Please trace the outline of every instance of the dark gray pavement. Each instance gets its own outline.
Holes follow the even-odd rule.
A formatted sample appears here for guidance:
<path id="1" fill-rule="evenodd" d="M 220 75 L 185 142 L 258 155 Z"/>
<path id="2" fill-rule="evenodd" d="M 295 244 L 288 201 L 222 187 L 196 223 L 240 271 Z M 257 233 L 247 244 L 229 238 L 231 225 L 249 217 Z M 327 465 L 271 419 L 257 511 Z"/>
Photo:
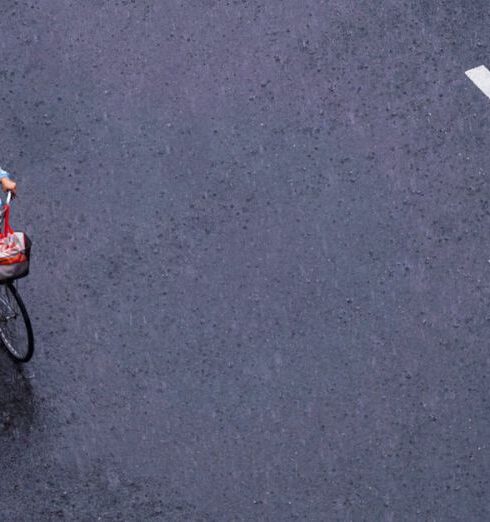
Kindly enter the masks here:
<path id="1" fill-rule="evenodd" d="M 19 197 L 13 206 L 13 224 L 33 236 L 32 274 L 18 285 L 32 315 L 37 341 L 36 357 L 21 371 L 0 355 L 0 521 L 9 521 L 432 521 L 490 521 L 489 272 L 489 100 L 463 75 L 465 70 L 490 63 L 490 7 L 487 1 L 251 1 L 3 0 L 0 21 L 0 69 L 1 165 L 18 175 Z"/>

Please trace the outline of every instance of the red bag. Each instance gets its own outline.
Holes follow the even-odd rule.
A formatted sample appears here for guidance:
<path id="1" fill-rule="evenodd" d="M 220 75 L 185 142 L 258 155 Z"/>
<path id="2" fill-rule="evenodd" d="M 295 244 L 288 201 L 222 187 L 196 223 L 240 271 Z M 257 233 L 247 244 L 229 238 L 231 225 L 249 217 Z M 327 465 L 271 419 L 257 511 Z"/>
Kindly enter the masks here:
<path id="1" fill-rule="evenodd" d="M 5 204 L 3 208 L 4 216 L 3 223 L 5 228 L 0 234 L 0 283 L 3 283 L 26 276 L 29 272 L 29 266 L 31 242 L 27 235 L 22 232 L 14 232 L 10 225 L 10 206 Z"/>

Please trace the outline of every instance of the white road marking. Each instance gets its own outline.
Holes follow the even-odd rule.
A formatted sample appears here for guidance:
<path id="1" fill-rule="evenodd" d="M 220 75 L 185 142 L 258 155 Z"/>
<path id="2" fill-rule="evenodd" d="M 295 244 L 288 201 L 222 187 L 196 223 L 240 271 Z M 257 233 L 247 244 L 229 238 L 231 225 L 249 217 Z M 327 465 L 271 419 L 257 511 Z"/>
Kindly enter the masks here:
<path id="1" fill-rule="evenodd" d="M 490 98 L 490 72 L 484 65 L 471 69 L 465 72 L 468 77 L 486 96 Z"/>

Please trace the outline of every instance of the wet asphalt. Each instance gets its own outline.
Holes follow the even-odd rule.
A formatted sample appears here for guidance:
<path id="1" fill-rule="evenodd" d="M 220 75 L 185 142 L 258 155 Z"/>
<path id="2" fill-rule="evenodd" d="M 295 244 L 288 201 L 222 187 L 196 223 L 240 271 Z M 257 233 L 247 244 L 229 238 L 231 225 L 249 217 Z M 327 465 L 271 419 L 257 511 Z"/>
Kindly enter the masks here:
<path id="1" fill-rule="evenodd" d="M 421 521 L 490 521 L 489 277 L 490 263 L 488 184 L 490 101 L 463 75 L 465 70 L 490 63 L 490 5 L 484 0 L 407 1 L 235 0 L 148 1 L 3 0 L 0 21 L 0 71 L 1 165 L 16 175 L 20 193 L 13 206 L 13 225 L 33 238 L 31 274 L 18 284 L 32 318 L 37 344 L 33 360 L 21 369 L 0 353 L 0 521 L 7 521 Z"/>

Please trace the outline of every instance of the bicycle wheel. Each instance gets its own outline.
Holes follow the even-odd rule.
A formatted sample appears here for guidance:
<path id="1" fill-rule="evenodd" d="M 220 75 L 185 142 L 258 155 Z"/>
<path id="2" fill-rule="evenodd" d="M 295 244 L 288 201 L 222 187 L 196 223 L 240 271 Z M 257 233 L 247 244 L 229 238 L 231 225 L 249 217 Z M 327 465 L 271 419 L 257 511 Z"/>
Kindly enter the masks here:
<path id="1" fill-rule="evenodd" d="M 0 338 L 11 357 L 18 362 L 26 362 L 30 360 L 33 354 L 34 348 L 34 338 L 31 323 L 25 306 L 18 292 L 13 283 L 8 283 L 0 285 Z"/>

